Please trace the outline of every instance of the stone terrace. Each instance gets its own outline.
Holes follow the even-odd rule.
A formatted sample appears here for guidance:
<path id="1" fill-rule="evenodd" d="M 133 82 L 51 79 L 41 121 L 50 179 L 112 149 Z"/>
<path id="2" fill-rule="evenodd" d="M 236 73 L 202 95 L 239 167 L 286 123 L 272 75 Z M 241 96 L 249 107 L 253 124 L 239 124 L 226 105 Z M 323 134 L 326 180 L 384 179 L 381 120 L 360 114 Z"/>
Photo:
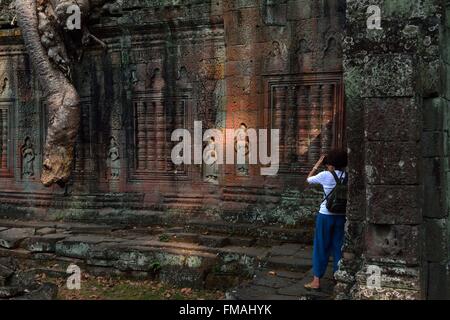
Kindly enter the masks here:
<path id="1" fill-rule="evenodd" d="M 272 246 L 266 246 L 263 238 L 255 237 L 255 233 L 249 232 L 249 226 L 236 225 L 234 231 L 229 232 L 221 231 L 217 223 L 206 230 L 204 221 L 201 228 L 196 228 L 195 222 L 188 227 L 142 227 L 129 229 L 107 225 L 47 222 L 0 220 L 0 257 L 13 257 L 20 261 L 24 268 L 33 268 L 48 274 L 64 274 L 67 266 L 71 263 L 77 264 L 81 269 L 97 275 L 114 275 L 134 278 L 155 279 L 173 286 L 228 290 L 227 299 L 331 299 L 333 284 L 328 276 L 323 292 L 318 293 L 306 292 L 302 285 L 311 278 L 311 247 L 307 244 L 295 243 L 284 236 L 280 230 L 268 234 L 279 240 L 272 242 Z M 296 233 L 294 229 L 286 233 L 292 235 Z"/>

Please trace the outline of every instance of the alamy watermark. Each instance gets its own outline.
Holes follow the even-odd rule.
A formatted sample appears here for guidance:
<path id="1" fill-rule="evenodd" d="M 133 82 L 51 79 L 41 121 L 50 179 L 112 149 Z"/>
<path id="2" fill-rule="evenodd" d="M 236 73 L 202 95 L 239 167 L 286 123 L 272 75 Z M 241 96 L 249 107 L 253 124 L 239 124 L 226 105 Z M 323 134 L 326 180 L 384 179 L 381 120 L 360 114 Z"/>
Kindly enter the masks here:
<path id="1" fill-rule="evenodd" d="M 189 165 L 194 164 L 199 165 L 203 164 L 210 165 L 215 164 L 220 165 L 224 164 L 229 165 L 261 165 L 261 175 L 266 176 L 273 176 L 278 174 L 280 161 L 279 160 L 279 153 L 280 131 L 277 129 L 251 129 L 242 123 L 239 129 L 212 129 L 206 130 L 204 134 L 201 120 L 194 123 L 194 133 L 193 138 L 190 131 L 186 129 L 178 129 L 173 132 L 171 138 L 172 142 L 179 142 L 173 149 L 171 154 L 172 162 L 176 165 L 180 165 L 184 164 Z M 214 147 L 203 148 L 203 142 L 214 142 Z"/>
<path id="2" fill-rule="evenodd" d="M 382 275 L 382 271 L 380 267 L 375 265 L 368 265 L 366 274 L 368 275 L 367 280 L 367 284 L 366 284 L 368 289 L 378 290 L 382 289 L 382 284 L 381 279 Z"/>
<path id="3" fill-rule="evenodd" d="M 71 264 L 67 269 L 66 273 L 70 275 L 66 281 L 66 285 L 68 290 L 81 290 L 81 270 L 77 265 L 73 264 Z"/>
<path id="4" fill-rule="evenodd" d="M 372 5 L 367 8 L 367 14 L 370 15 L 367 20 L 367 29 L 372 30 L 382 30 L 381 21 L 381 8 L 376 5 Z"/>
<path id="5" fill-rule="evenodd" d="M 69 6 L 66 11 L 66 13 L 71 16 L 69 16 L 66 21 L 66 26 L 68 30 L 81 30 L 81 9 L 78 5 L 74 4 L 74 5 Z"/>

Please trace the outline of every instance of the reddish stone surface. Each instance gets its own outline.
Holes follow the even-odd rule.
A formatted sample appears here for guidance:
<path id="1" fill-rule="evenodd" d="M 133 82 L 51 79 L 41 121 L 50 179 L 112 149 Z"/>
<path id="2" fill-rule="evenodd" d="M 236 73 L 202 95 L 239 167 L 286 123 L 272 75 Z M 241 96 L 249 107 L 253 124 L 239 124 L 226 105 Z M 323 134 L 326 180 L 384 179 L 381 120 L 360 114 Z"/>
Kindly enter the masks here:
<path id="1" fill-rule="evenodd" d="M 0 109 L 4 110 L 2 159 L 1 164 L 0 197 L 5 213 L 30 211 L 47 215 L 54 209 L 74 209 L 77 215 L 93 215 L 110 210 L 150 210 L 171 209 L 192 212 L 211 210 L 236 214 L 253 210 L 255 204 L 276 203 L 287 189 L 301 189 L 308 170 L 324 151 L 344 143 L 344 124 L 342 76 L 342 32 L 343 10 L 334 5 L 313 5 L 314 1 L 305 1 L 302 5 L 310 4 L 310 11 L 305 13 L 292 2 L 260 6 L 259 1 L 227 1 L 185 6 L 164 5 L 159 7 L 144 5 L 138 10 L 125 4 L 119 26 L 118 18 L 105 13 L 98 23 L 91 27 L 92 32 L 108 44 L 106 54 L 93 47 L 86 52 L 83 61 L 73 69 L 73 78 L 82 100 L 81 128 L 77 144 L 76 161 L 71 184 L 64 191 L 57 186 L 46 189 L 39 182 L 47 119 L 47 112 L 20 37 L 8 32 L 0 38 L 0 76 L 8 78 L 10 91 L 3 93 L 0 99 Z M 281 129 L 281 169 L 276 177 L 262 177 L 259 165 L 248 165 L 248 175 L 239 176 L 235 165 L 219 166 L 217 184 L 205 182 L 205 167 L 200 165 L 173 165 L 170 156 L 175 143 L 170 141 L 172 130 L 186 128 L 192 132 L 194 121 L 202 121 L 204 130 L 211 128 L 239 129 L 241 122 L 254 129 Z M 31 161 L 33 174 L 26 175 L 21 147 L 28 138 L 35 156 Z"/>

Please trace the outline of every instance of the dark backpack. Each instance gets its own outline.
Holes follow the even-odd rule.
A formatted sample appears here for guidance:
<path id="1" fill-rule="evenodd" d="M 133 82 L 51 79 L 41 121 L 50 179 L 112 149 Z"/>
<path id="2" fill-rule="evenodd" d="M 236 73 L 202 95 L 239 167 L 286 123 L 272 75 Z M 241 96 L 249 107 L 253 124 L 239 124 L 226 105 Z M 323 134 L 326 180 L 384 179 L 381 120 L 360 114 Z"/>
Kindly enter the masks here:
<path id="1" fill-rule="evenodd" d="M 336 186 L 325 199 L 327 202 L 326 206 L 329 212 L 337 214 L 345 214 L 347 206 L 348 176 L 344 171 L 339 179 L 335 171 L 330 172 L 333 176 L 336 182 Z M 343 178 L 344 174 L 346 176 Z"/>

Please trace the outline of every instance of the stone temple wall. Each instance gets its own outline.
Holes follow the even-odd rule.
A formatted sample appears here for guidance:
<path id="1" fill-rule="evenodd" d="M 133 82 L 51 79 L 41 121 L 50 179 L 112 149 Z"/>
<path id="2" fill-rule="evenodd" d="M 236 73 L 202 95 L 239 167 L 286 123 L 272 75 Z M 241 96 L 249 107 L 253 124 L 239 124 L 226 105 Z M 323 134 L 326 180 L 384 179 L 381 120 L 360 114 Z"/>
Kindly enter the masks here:
<path id="1" fill-rule="evenodd" d="M 72 183 L 64 190 L 57 187 L 45 190 L 39 182 L 47 120 L 45 103 L 21 40 L 19 29 L 10 25 L 12 16 L 7 1 L 2 4 L 0 50 L 0 74 L 3 85 L 0 98 L 2 144 L 0 162 L 0 202 L 5 213 L 32 213 L 94 220 L 100 214 L 111 214 L 122 217 L 133 211 L 209 212 L 213 216 L 233 221 L 244 220 L 295 224 L 311 214 L 322 195 L 313 191 L 302 195 L 304 177 L 323 151 L 344 143 L 344 124 L 342 73 L 342 36 L 346 1 L 311 1 L 228 0 L 220 1 L 192 0 L 181 4 L 176 1 L 124 1 L 122 13 L 105 14 L 91 26 L 91 32 L 107 44 L 107 50 L 93 46 L 86 50 L 83 59 L 73 70 L 74 81 L 82 99 L 82 122 L 77 149 L 77 159 Z M 169 140 L 174 129 L 186 128 L 193 132 L 194 121 L 202 121 L 203 128 L 238 129 L 242 123 L 253 129 L 277 128 L 281 130 L 282 163 L 279 174 L 274 177 L 261 177 L 259 166 L 221 165 L 213 169 L 201 165 L 175 166 L 170 159 L 174 143 Z M 305 200 L 295 208 L 288 204 L 295 195 Z M 212 169 L 217 180 L 207 176 Z M 285 207 L 290 207 L 285 218 Z"/>
<path id="2" fill-rule="evenodd" d="M 347 20 L 344 50 L 344 71 L 347 119 L 347 137 L 350 154 L 350 202 L 344 258 L 339 276 L 338 294 L 340 298 L 398 299 L 419 298 L 448 298 L 449 282 L 449 217 L 448 213 L 449 183 L 448 130 L 449 126 L 448 75 L 448 4 L 444 1 L 361 1 L 347 1 Z M 382 30 L 368 30 L 366 8 L 371 4 L 379 5 L 382 10 Z M 372 284 L 378 271 L 381 271 L 381 290 L 374 289 Z"/>
<path id="3" fill-rule="evenodd" d="M 160 217 L 172 214 L 180 220 L 192 213 L 201 213 L 204 223 L 206 218 L 294 225 L 310 220 L 320 194 L 313 190 L 303 193 L 304 178 L 321 153 L 333 146 L 348 146 L 350 161 L 349 209 L 344 256 L 338 276 L 337 298 L 348 298 L 443 298 L 449 296 L 449 117 L 449 2 L 442 0 L 407 1 L 403 0 L 226 0 L 159 1 L 155 6 L 144 0 L 125 1 L 122 14 L 104 14 L 92 27 L 92 32 L 107 43 L 108 51 L 91 46 L 73 73 L 83 101 L 82 124 L 77 151 L 77 163 L 72 184 L 65 191 L 58 188 L 44 189 L 39 182 L 43 140 L 45 136 L 46 108 L 17 28 L 10 26 L 12 14 L 7 0 L 0 5 L 0 197 L 1 215 L 18 216 L 37 214 L 43 219 L 58 218 L 98 221 L 115 219 L 137 223 L 153 221 L 155 209 Z M 212 172 L 217 179 L 205 176 L 213 170 L 200 165 L 174 166 L 169 159 L 172 144 L 168 138 L 174 128 L 185 127 L 192 130 L 195 119 L 202 121 L 205 128 L 237 128 L 243 123 L 250 128 L 276 128 L 281 130 L 281 168 L 277 177 L 261 177 L 258 166 L 220 166 Z M 379 5 L 383 30 L 367 30 L 368 5 Z M 372 289 L 371 282 L 377 270 L 381 272 L 381 289 Z"/>

